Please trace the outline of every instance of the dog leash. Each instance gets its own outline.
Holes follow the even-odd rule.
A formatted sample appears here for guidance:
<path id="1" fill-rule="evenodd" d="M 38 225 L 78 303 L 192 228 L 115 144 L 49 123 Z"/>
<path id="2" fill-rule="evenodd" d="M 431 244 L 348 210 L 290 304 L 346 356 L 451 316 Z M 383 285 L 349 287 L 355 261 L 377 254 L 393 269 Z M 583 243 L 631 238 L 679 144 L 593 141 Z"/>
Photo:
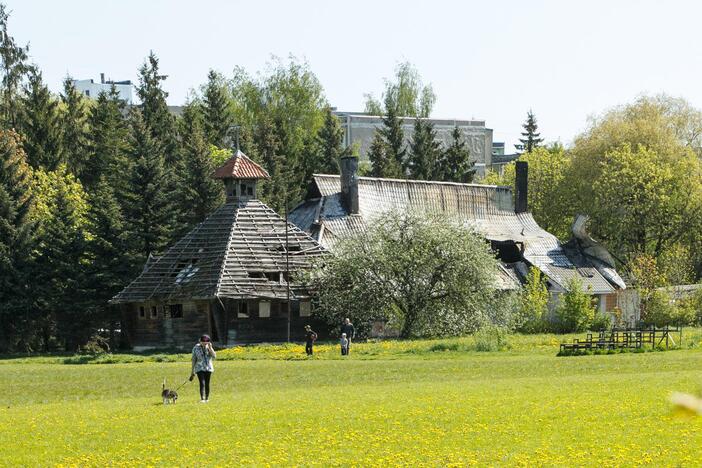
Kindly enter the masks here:
<path id="1" fill-rule="evenodd" d="M 182 383 L 179 387 L 177 387 L 175 391 L 177 392 L 181 388 L 190 381 L 190 378 L 189 378 L 187 379 L 186 380 L 186 381 Z"/>

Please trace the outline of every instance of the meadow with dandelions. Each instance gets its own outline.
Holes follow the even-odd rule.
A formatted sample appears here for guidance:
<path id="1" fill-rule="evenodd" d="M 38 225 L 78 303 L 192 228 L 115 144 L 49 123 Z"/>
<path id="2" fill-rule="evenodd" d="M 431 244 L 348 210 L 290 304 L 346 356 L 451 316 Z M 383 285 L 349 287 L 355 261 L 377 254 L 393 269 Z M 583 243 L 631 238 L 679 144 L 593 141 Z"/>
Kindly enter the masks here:
<path id="1" fill-rule="evenodd" d="M 675 415 L 667 400 L 672 391 L 698 392 L 702 384 L 702 332 L 695 330 L 686 332 L 681 350 L 556 358 L 559 341 L 573 337 L 537 336 L 511 336 L 496 350 L 482 353 L 474 337 L 441 340 L 395 341 L 355 344 L 348 359 L 341 359 L 336 345 L 320 345 L 316 357 L 307 360 L 300 345 L 267 345 L 235 348 L 218 352 L 210 404 L 199 404 L 195 381 L 182 387 L 177 405 L 163 405 L 159 396 L 163 378 L 175 387 L 190 374 L 187 354 L 110 355 L 91 358 L 60 356 L 0 360 L 0 465 L 109 466 L 282 466 L 368 466 L 405 465 L 420 466 L 515 465 L 690 466 L 702 461 L 702 417 Z"/>

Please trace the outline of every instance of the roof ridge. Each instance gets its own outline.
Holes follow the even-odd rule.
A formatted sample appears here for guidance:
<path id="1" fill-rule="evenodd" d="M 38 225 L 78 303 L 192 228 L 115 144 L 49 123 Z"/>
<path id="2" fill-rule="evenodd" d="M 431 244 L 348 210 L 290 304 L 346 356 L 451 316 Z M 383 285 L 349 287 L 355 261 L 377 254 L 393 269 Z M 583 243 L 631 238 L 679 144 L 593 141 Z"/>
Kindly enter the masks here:
<path id="1" fill-rule="evenodd" d="M 214 296 L 219 298 L 220 290 L 225 267 L 227 260 L 228 255 L 233 240 L 235 227 L 237 226 L 238 222 L 239 211 L 241 207 L 239 200 L 238 202 L 235 202 L 237 206 L 234 211 L 233 221 L 229 225 L 229 234 L 226 246 L 221 259 L 221 264 L 216 284 L 214 290 Z M 234 202 L 230 203 L 234 204 Z"/>
<path id="2" fill-rule="evenodd" d="M 412 179 L 381 178 L 376 177 L 359 176 L 357 180 L 391 182 L 426 185 L 443 185 L 454 186 L 469 187 L 492 188 L 506 188 L 512 190 L 511 186 L 492 185 L 473 183 L 465 183 L 445 181 L 418 180 Z M 313 178 L 319 177 L 340 178 L 340 175 L 328 174 L 313 174 Z"/>

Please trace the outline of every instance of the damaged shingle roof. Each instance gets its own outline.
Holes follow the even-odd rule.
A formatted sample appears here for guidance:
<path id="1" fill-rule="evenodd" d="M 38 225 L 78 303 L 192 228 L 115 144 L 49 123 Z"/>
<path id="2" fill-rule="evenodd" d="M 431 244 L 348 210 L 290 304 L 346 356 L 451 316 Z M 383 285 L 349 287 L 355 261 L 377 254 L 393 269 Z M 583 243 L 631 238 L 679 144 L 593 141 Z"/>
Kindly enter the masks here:
<path id="1" fill-rule="evenodd" d="M 113 298 L 112 303 L 141 302 L 152 299 L 271 298 L 286 298 L 286 280 L 280 277 L 280 273 L 286 271 L 286 256 L 285 221 L 271 209 L 257 199 L 230 201 L 222 206 L 158 258 L 152 256 L 139 277 Z M 312 257 L 322 254 L 324 250 L 315 240 L 289 222 L 288 233 L 289 269 L 293 271 L 308 267 Z"/>

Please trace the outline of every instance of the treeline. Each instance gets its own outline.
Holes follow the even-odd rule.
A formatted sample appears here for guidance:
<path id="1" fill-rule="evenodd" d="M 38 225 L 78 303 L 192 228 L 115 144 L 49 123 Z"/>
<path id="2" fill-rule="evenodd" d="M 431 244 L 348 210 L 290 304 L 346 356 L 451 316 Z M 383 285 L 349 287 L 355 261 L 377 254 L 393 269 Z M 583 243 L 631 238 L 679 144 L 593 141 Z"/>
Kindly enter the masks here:
<path id="1" fill-rule="evenodd" d="M 591 120 L 588 129 L 578 136 L 569 149 L 557 144 L 544 147 L 539 140 L 533 115 L 526 120 L 524 135 L 531 135 L 531 151 L 527 149 L 529 138 L 525 138 L 525 151 L 519 158 L 529 163 L 529 208 L 540 225 L 564 240 L 570 238 L 572 221 L 576 212 L 590 215 L 590 233 L 609 250 L 629 285 L 645 289 L 698 282 L 702 270 L 702 113 L 682 99 L 661 95 L 640 97 L 633 103 L 614 108 Z M 488 174 L 481 182 L 508 185 L 514 184 L 514 163 L 505 167 L 504 175 Z"/>
<path id="2" fill-rule="evenodd" d="M 177 116 L 169 110 L 158 58 L 151 52 L 139 69 L 136 93 L 140 104 L 131 106 L 121 100 L 115 88 L 91 101 L 76 90 L 70 77 L 65 78 L 61 94 L 50 93 L 38 65 L 31 63 L 28 46 L 18 45 L 9 33 L 7 9 L 0 4 L 0 74 L 2 78 L 0 98 L 0 351 L 74 350 L 91 339 L 96 332 L 111 333 L 119 326 L 119 313 L 107 305 L 110 298 L 138 275 L 149 255 L 157 255 L 222 203 L 224 190 L 211 176 L 215 168 L 230 156 L 237 138 L 243 151 L 266 168 L 272 177 L 262 185 L 261 198 L 279 212 L 301 199 L 312 172 L 338 172 L 338 157 L 349 150 L 342 146 L 343 133 L 324 96 L 321 85 L 305 63 L 292 59 L 272 63 L 267 73 L 255 78 L 238 68 L 229 79 L 214 70 Z"/>

